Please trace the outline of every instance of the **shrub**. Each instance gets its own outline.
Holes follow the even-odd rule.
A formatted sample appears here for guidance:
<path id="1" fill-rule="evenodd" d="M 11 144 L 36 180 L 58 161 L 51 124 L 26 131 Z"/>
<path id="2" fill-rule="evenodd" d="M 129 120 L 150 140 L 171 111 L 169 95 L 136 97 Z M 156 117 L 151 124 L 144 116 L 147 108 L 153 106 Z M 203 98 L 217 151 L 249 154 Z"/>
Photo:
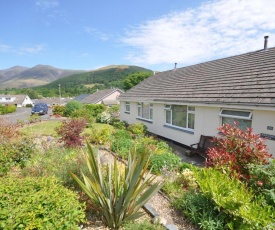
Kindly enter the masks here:
<path id="1" fill-rule="evenodd" d="M 8 142 L 12 139 L 17 137 L 19 134 L 17 125 L 15 124 L 10 123 L 7 119 L 3 118 L 0 117 L 0 144 L 5 143 L 3 142 Z"/>
<path id="2" fill-rule="evenodd" d="M 215 203 L 209 198 L 205 196 L 200 192 L 196 192 L 192 190 L 189 190 L 180 198 L 173 201 L 172 205 L 178 209 L 183 212 L 183 213 L 188 219 L 188 220 L 197 225 L 202 229 L 209 230 L 215 230 L 215 229 L 219 230 L 228 229 L 226 225 L 228 216 L 222 211 L 217 210 Z"/>
<path id="3" fill-rule="evenodd" d="M 125 130 L 119 130 L 115 132 L 112 137 L 113 139 L 112 146 L 111 144 L 111 149 L 114 153 L 115 152 L 121 157 L 125 159 L 127 159 L 127 158 L 130 148 L 134 146 L 134 143 L 130 134 Z"/>
<path id="4" fill-rule="evenodd" d="M 161 173 L 165 174 L 172 170 L 176 169 L 180 166 L 181 160 L 181 158 L 174 154 L 170 152 L 165 152 L 167 153 L 156 154 L 152 154 L 150 158 L 150 163 L 149 167 L 152 171 L 152 173 L 157 174 L 161 174 Z"/>
<path id="5" fill-rule="evenodd" d="M 109 114 L 110 113 L 112 118 L 119 118 L 119 114 L 120 106 L 118 105 L 114 105 L 109 108 L 108 109 Z"/>
<path id="6" fill-rule="evenodd" d="M 111 121 L 111 114 L 107 112 L 103 111 L 105 112 L 103 112 L 97 116 L 96 121 L 100 123 L 102 123 L 109 124 Z"/>
<path id="7" fill-rule="evenodd" d="M 274 215 L 275 209 L 272 207 L 264 204 L 262 197 L 255 197 L 253 193 L 245 187 L 246 186 L 235 177 L 230 178 L 229 176 L 218 171 L 213 168 L 208 168 L 194 171 L 196 178 L 203 195 L 214 201 L 216 206 L 219 210 L 223 210 L 227 213 L 232 217 L 230 222 L 228 222 L 228 227 L 231 229 L 262 229 L 270 227 L 273 222 L 274 225 Z"/>
<path id="8" fill-rule="evenodd" d="M 266 202 L 270 205 L 275 207 L 275 161 L 273 158 L 268 165 L 257 165 L 251 164 L 248 166 L 250 175 L 251 175 L 251 179 L 248 184 L 256 193 L 258 195 L 262 194 L 265 198 Z"/>
<path id="9" fill-rule="evenodd" d="M 65 106 L 61 105 L 54 105 L 52 110 L 53 114 L 53 115 L 57 115 L 64 116 L 65 112 Z"/>
<path id="10" fill-rule="evenodd" d="M 147 131 L 147 127 L 142 123 L 137 123 L 139 124 L 130 124 L 127 128 L 127 130 L 131 132 L 132 134 L 139 135 L 145 135 Z"/>
<path id="11" fill-rule="evenodd" d="M 0 145 L 0 176 L 2 176 L 6 174 L 6 173 L 10 171 L 11 167 L 18 165 L 22 168 L 24 168 L 27 162 L 35 151 L 35 144 L 33 144 L 32 140 L 25 138 L 18 138 L 18 139 L 8 142 L 2 143 L 2 145 Z"/>
<path id="12" fill-rule="evenodd" d="M 60 136 L 61 134 L 60 142 L 64 142 L 64 145 L 67 147 L 73 148 L 74 147 L 78 147 L 82 145 L 82 139 L 80 135 L 83 131 L 86 126 L 87 122 L 85 119 L 81 118 L 78 119 L 74 118 L 74 119 L 62 121 L 62 122 L 61 126 L 60 126 L 55 129 Z"/>
<path id="13" fill-rule="evenodd" d="M 248 128 L 245 132 L 241 130 L 237 127 L 237 124 L 234 126 L 227 124 L 217 129 L 222 133 L 223 136 L 218 138 L 214 138 L 215 144 L 216 145 L 214 148 L 210 148 L 208 155 L 209 159 L 207 162 L 208 166 L 214 166 L 219 169 L 223 171 L 227 171 L 233 175 L 237 175 L 238 178 L 242 180 L 249 180 L 250 178 L 248 164 L 253 164 L 260 165 L 267 164 L 270 157 L 271 157 L 266 150 L 266 146 L 263 139 L 257 134 L 253 134 L 251 128 Z"/>
<path id="14" fill-rule="evenodd" d="M 15 112 L 16 110 L 16 106 L 14 105 L 7 105 L 9 106 L 3 105 L 5 106 L 1 105 L 0 106 L 0 116 L 2 114 L 6 114 Z"/>
<path id="15" fill-rule="evenodd" d="M 126 129 L 127 123 L 125 121 L 121 121 L 112 119 L 111 120 L 110 124 L 114 126 L 115 128 L 120 129 Z"/>
<path id="16" fill-rule="evenodd" d="M 88 172 L 83 154 L 80 154 L 79 150 L 75 149 L 69 149 L 52 146 L 46 149 L 44 153 L 38 151 L 32 155 L 32 158 L 27 162 L 26 167 L 21 170 L 21 177 L 29 177 L 27 176 L 35 177 L 54 177 L 61 181 L 63 185 L 71 189 L 75 189 L 78 188 L 78 184 L 75 181 L 70 175 L 70 171 L 79 176 L 81 176 L 80 169 L 84 172 Z"/>
<path id="17" fill-rule="evenodd" d="M 84 105 L 85 109 L 89 110 L 91 115 L 96 118 L 97 116 L 107 109 L 107 107 L 105 105 L 101 104 L 86 104 Z"/>
<path id="18" fill-rule="evenodd" d="M 80 102 L 73 100 L 71 101 L 70 101 L 66 104 L 65 108 L 64 115 L 70 117 L 74 111 L 78 110 L 83 108 L 83 104 Z"/>
<path id="19" fill-rule="evenodd" d="M 130 152 L 128 158 L 128 164 L 122 172 L 119 169 L 117 161 L 115 157 L 113 165 L 112 163 L 107 164 L 105 169 L 106 175 L 103 174 L 104 170 L 101 164 L 99 154 L 97 154 L 97 158 L 88 144 L 88 152 L 86 155 L 87 164 L 90 171 L 89 176 L 83 175 L 84 183 L 73 174 L 72 175 L 86 193 L 101 209 L 107 226 L 113 229 L 117 229 L 127 221 L 134 220 L 141 216 L 140 209 L 154 194 L 158 192 L 162 185 L 157 182 L 152 183 L 156 178 L 153 176 L 149 176 L 147 170 L 149 163 L 148 153 L 144 150 L 141 154 L 137 154 L 134 150 Z"/>
<path id="20" fill-rule="evenodd" d="M 29 123 L 33 123 L 40 122 L 42 120 L 40 116 L 37 114 L 32 114 L 34 115 L 30 115 L 28 118 Z"/>
<path id="21" fill-rule="evenodd" d="M 100 129 L 98 129 L 92 126 L 91 128 L 92 132 L 92 135 L 91 133 L 90 138 L 91 142 L 92 142 L 98 145 L 99 144 L 103 145 L 107 143 L 110 139 L 111 133 L 112 135 L 112 129 L 111 131 L 110 127 L 103 127 Z"/>
<path id="22" fill-rule="evenodd" d="M 0 180 L 0 204 L 1 210 L 0 229 L 79 229 L 78 225 L 84 220 L 84 206 L 78 202 L 76 194 L 62 186 L 56 179 L 50 178 L 23 178 L 25 179 L 7 177 Z"/>

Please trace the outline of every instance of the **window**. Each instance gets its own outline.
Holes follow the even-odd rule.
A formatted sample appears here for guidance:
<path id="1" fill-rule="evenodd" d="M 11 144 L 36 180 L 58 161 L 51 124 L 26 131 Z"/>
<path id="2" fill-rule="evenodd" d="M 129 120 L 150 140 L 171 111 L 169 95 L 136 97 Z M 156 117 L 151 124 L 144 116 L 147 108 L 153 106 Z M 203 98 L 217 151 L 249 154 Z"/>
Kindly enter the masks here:
<path id="1" fill-rule="evenodd" d="M 183 128 L 191 129 L 193 130 L 194 129 L 195 115 L 195 107 L 179 105 L 165 105 L 166 124 Z"/>
<path id="2" fill-rule="evenodd" d="M 138 103 L 138 117 L 149 120 L 152 120 L 153 118 L 153 104 L 147 103 Z"/>
<path id="3" fill-rule="evenodd" d="M 232 110 L 222 109 L 220 113 L 220 115 L 222 118 L 222 125 L 227 124 L 235 125 L 234 124 L 234 122 L 238 122 L 238 127 L 243 130 L 245 131 L 246 129 L 251 127 L 252 119 L 252 112 L 250 111 Z"/>
<path id="4" fill-rule="evenodd" d="M 130 102 L 125 102 L 125 111 L 126 113 L 130 113 Z"/>

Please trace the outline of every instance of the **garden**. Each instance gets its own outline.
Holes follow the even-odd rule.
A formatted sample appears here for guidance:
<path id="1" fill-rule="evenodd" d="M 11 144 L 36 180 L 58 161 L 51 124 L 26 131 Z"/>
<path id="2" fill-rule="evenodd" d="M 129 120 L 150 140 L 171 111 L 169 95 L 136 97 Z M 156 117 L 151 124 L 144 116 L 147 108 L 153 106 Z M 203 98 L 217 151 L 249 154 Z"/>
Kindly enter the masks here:
<path id="1" fill-rule="evenodd" d="M 52 109 L 55 117 L 67 117 L 63 120 L 34 121 L 29 124 L 11 124 L 0 117 L 0 229 L 166 229 L 160 222 L 152 223 L 142 208 L 155 194 L 161 194 L 171 203 L 171 207 L 186 219 L 194 229 L 275 229 L 275 161 L 267 151 L 264 140 L 250 130 L 242 131 L 237 126 L 225 125 L 219 128 L 220 136 L 214 138 L 215 146 L 208 151 L 209 158 L 205 167 L 199 167 L 181 161 L 168 144 L 148 134 L 146 126 L 142 124 L 127 124 L 118 119 L 119 106 L 107 108 L 103 105 L 84 105 L 72 100 L 65 106 L 56 106 Z"/>

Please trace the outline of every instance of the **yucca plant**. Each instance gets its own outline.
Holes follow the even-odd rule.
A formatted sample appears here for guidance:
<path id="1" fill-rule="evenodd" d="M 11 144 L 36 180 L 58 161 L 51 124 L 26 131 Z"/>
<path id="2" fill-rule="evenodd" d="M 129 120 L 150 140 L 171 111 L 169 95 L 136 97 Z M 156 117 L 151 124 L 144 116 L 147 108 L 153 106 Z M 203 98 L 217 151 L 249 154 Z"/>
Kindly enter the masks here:
<path id="1" fill-rule="evenodd" d="M 110 162 L 104 166 L 101 163 L 98 151 L 97 158 L 88 142 L 87 147 L 86 159 L 89 170 L 89 176 L 82 174 L 84 182 L 82 182 L 75 174 L 71 173 L 72 177 L 76 180 L 83 190 L 93 201 L 97 205 L 101 208 L 107 226 L 113 229 L 117 229 L 126 222 L 134 220 L 142 216 L 140 209 L 151 197 L 159 191 L 162 186 L 162 182 L 154 182 L 155 176 L 150 174 L 147 170 L 149 165 L 149 160 L 150 158 L 148 153 L 145 148 L 141 153 L 137 154 L 135 149 L 129 150 L 128 163 L 124 168 L 124 173 L 119 170 L 117 159 L 115 157 L 113 162 Z"/>

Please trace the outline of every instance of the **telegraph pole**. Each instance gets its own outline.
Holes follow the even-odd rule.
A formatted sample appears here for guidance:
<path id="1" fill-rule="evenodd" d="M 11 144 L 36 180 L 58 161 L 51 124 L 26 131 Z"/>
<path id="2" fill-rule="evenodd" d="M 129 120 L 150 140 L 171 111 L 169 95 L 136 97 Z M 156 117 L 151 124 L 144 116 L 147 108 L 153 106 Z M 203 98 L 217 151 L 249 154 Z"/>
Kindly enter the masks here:
<path id="1" fill-rule="evenodd" d="M 61 106 L 61 94 L 60 83 L 59 85 L 59 94 L 60 104 Z"/>

